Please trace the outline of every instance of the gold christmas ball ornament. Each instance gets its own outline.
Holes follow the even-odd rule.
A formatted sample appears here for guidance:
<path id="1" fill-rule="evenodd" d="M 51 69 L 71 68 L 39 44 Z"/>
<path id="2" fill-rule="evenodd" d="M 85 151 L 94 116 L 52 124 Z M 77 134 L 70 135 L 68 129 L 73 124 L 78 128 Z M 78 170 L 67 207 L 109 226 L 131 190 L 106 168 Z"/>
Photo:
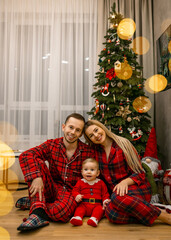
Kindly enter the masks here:
<path id="1" fill-rule="evenodd" d="M 127 79 L 131 78 L 132 74 L 132 68 L 128 63 L 127 61 L 123 61 L 125 62 L 121 63 L 121 68 L 119 69 L 115 69 L 116 76 L 121 79 L 124 80 L 129 80 Z"/>
<path id="2" fill-rule="evenodd" d="M 151 102 L 147 97 L 141 96 L 139 97 L 137 97 L 133 102 L 133 106 L 136 111 L 140 113 L 144 113 L 150 110 L 151 106 L 152 106 Z"/>
<path id="3" fill-rule="evenodd" d="M 117 87 L 122 88 L 123 84 L 124 83 L 121 82 L 117 83 Z"/>
<path id="4" fill-rule="evenodd" d="M 130 117 L 128 117 L 127 120 L 129 122 L 131 122 L 132 118 Z"/>

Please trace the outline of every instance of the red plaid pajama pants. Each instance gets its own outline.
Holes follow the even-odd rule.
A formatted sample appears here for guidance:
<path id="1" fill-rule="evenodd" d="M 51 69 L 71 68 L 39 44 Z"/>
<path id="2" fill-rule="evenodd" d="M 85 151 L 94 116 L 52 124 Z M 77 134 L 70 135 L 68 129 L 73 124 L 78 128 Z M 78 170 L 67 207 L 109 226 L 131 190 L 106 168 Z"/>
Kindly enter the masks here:
<path id="1" fill-rule="evenodd" d="M 39 194 L 37 193 L 34 197 L 30 198 L 31 204 L 30 210 L 30 214 L 37 208 L 43 208 L 46 212 L 49 217 L 52 221 L 57 221 L 68 222 L 73 215 L 74 212 L 77 205 L 71 193 L 71 191 L 68 191 L 64 185 L 58 184 L 55 183 L 52 178 L 49 170 L 45 164 L 41 167 L 41 176 L 43 180 L 44 185 L 44 189 L 42 193 L 42 201 L 39 200 Z M 31 183 L 28 183 L 28 184 L 30 188 Z"/>
<path id="2" fill-rule="evenodd" d="M 129 188 L 128 194 L 121 196 L 117 195 L 115 191 L 111 196 L 111 201 L 107 206 L 105 212 L 106 217 L 108 218 L 110 222 L 115 223 L 123 224 L 134 223 L 142 223 L 142 224 L 150 226 L 160 214 L 161 212 L 158 208 L 149 203 L 151 198 L 151 196 L 150 191 L 151 193 L 150 187 L 145 186 L 141 188 L 141 186 L 131 185 Z"/>

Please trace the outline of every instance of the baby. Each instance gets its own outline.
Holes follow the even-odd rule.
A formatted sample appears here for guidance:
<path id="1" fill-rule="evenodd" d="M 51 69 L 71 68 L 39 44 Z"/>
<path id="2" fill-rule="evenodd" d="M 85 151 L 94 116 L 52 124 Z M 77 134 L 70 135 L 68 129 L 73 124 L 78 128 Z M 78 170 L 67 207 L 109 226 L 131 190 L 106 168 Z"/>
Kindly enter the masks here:
<path id="1" fill-rule="evenodd" d="M 75 215 L 71 218 L 70 223 L 75 226 L 79 226 L 83 224 L 82 220 L 84 216 L 91 216 L 88 221 L 87 224 L 93 226 L 93 227 L 97 227 L 99 221 L 100 221 L 104 214 L 104 210 L 107 204 L 110 202 L 109 195 L 107 188 L 104 182 L 101 180 L 96 177 L 98 177 L 100 173 L 99 166 L 98 162 L 96 160 L 92 158 L 88 158 L 83 162 L 82 167 L 82 174 L 83 178 L 79 180 L 73 189 L 72 193 L 75 198 L 75 201 L 79 204 L 75 211 Z"/>

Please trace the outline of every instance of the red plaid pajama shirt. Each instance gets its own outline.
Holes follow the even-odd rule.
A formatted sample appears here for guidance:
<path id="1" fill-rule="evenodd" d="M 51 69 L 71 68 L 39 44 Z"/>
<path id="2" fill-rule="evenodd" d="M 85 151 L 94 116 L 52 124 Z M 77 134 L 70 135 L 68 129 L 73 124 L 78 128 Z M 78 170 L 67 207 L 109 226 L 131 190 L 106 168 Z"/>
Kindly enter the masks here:
<path id="1" fill-rule="evenodd" d="M 145 225 L 151 225 L 159 215 L 161 212 L 159 209 L 149 203 L 151 199 L 151 187 L 148 181 L 146 180 L 144 171 L 139 174 L 134 173 L 128 165 L 125 158 L 123 151 L 119 148 L 115 142 L 113 142 L 108 160 L 107 160 L 105 151 L 103 147 L 98 145 L 95 146 L 96 150 L 96 159 L 98 160 L 101 173 L 101 177 L 106 184 L 111 194 L 111 202 L 107 206 L 105 212 L 106 216 L 111 222 L 123 224 L 137 222 L 141 223 Z M 128 186 L 128 193 L 123 196 L 120 196 L 113 192 L 113 188 L 120 182 L 128 177 L 132 179 L 135 183 L 135 184 Z"/>
<path id="2" fill-rule="evenodd" d="M 78 140 L 78 147 L 73 155 L 69 161 L 66 155 L 66 150 L 65 146 L 63 142 L 63 138 L 48 140 L 42 144 L 38 146 L 26 151 L 20 155 L 19 159 L 21 168 L 23 172 L 26 181 L 30 187 L 32 180 L 38 177 L 42 177 L 44 185 L 44 189 L 42 195 L 43 199 L 40 203 L 38 192 L 34 197 L 30 198 L 31 203 L 30 214 L 31 214 L 33 210 L 40 207 L 44 209 L 50 218 L 54 221 L 60 221 L 67 222 L 73 214 L 75 209 L 77 205 L 72 194 L 72 189 L 81 177 L 81 173 L 82 163 L 85 159 L 90 157 L 94 157 L 94 151 L 90 147 Z M 45 162 L 46 160 L 49 166 L 48 168 Z"/>

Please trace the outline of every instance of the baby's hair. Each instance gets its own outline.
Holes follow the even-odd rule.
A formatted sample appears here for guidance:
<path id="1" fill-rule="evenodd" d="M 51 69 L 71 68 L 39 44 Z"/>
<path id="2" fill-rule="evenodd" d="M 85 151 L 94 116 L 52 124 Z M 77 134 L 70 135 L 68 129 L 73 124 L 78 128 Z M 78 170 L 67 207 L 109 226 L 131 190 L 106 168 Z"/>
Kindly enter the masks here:
<path id="1" fill-rule="evenodd" d="M 93 158 L 88 158 L 82 162 L 82 167 L 87 163 L 89 162 L 94 163 L 97 165 L 98 171 L 99 169 L 99 165 L 98 161 Z"/>

